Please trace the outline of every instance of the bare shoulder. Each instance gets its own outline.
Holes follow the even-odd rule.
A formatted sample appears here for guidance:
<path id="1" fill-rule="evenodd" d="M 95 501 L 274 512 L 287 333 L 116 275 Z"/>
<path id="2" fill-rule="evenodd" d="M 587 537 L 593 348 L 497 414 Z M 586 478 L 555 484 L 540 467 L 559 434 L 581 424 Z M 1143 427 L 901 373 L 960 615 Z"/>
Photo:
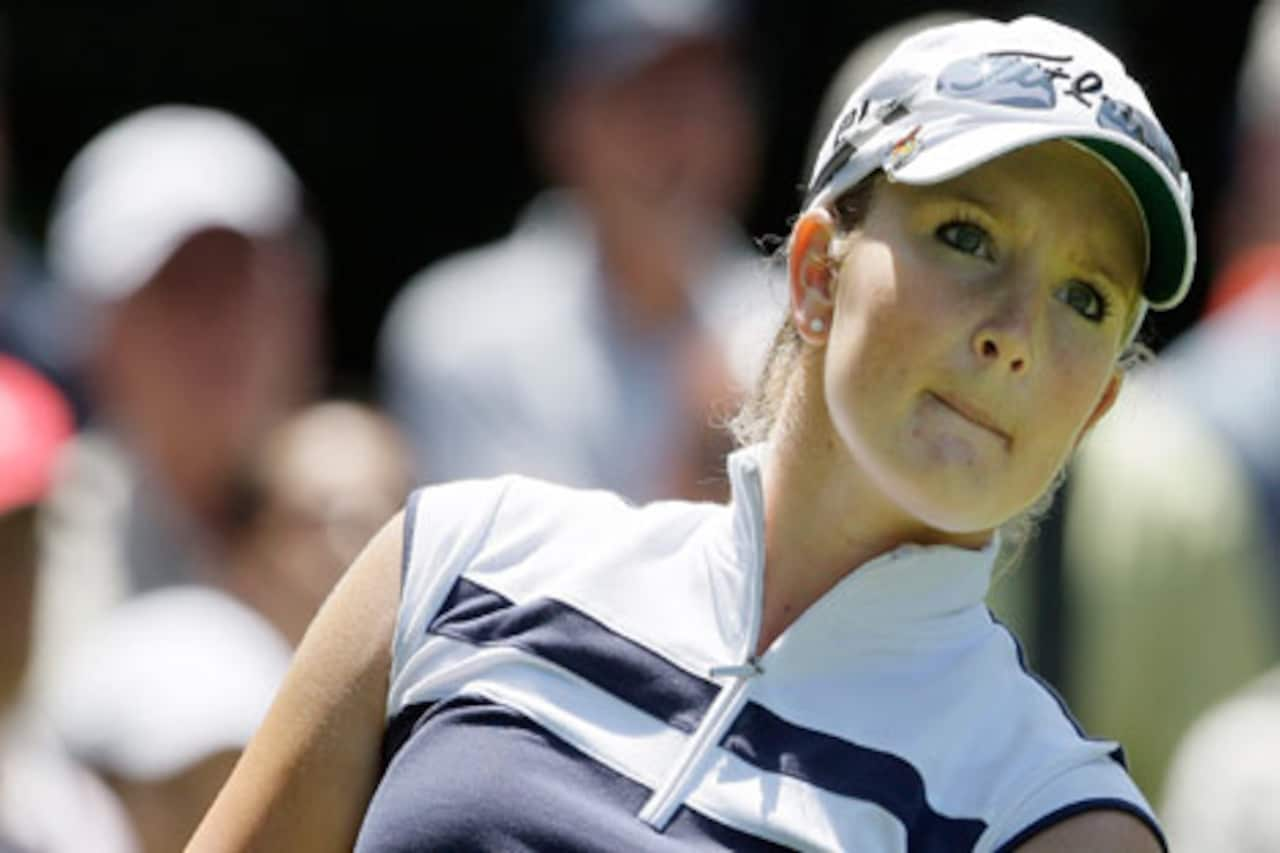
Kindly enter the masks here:
<path id="1" fill-rule="evenodd" d="M 372 539 L 339 582 L 308 629 L 272 707 L 189 844 L 188 851 L 302 850 L 350 850 L 377 780 L 394 630 L 399 602 L 403 515 L 399 513 Z"/>
<path id="2" fill-rule="evenodd" d="M 391 642 L 399 603 L 401 566 L 404 544 L 404 515 L 402 511 L 396 514 L 370 541 L 338 583 L 314 620 L 299 648 L 296 659 L 299 664 L 309 664 L 313 658 L 340 658 L 324 662 L 339 665 L 339 672 L 349 672 L 385 665 L 389 667 Z"/>
<path id="3" fill-rule="evenodd" d="M 1069 818 L 1036 835 L 1017 848 L 1018 853 L 1161 853 L 1161 846 L 1148 826 L 1132 814 L 1117 810 L 1100 809 L 1084 812 Z"/>

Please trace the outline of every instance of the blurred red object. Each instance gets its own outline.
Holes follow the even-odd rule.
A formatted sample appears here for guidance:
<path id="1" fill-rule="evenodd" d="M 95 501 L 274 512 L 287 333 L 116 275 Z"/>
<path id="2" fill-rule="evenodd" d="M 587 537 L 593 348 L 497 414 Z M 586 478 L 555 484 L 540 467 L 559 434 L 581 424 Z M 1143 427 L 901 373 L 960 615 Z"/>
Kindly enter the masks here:
<path id="1" fill-rule="evenodd" d="M 1277 306 L 1275 312 L 1268 312 L 1267 320 L 1280 324 L 1280 244 L 1265 244 L 1243 252 L 1225 268 L 1209 292 L 1205 312 L 1206 317 L 1222 312 L 1248 296 L 1252 309 L 1265 304 Z M 1265 300 L 1251 298 L 1267 292 L 1277 298 Z"/>
<path id="2" fill-rule="evenodd" d="M 34 369 L 13 358 L 0 355 L 0 514 L 40 502 L 49 488 L 57 455 L 74 430 L 71 405 L 57 388 Z"/>

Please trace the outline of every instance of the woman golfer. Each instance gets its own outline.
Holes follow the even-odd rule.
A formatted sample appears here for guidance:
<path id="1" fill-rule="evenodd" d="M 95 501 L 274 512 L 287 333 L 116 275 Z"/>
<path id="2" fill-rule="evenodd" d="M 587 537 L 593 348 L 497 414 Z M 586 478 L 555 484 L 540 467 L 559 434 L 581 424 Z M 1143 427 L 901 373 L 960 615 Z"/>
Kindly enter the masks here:
<path id="1" fill-rule="evenodd" d="M 365 549 L 312 626 L 272 710 L 194 839 L 191 850 L 541 850 L 1156 851 L 1164 845 L 1149 807 L 1126 773 L 1118 745 L 1083 735 L 1054 695 L 1025 670 L 1015 641 L 983 605 L 1003 534 L 1045 499 L 1081 438 L 1112 404 L 1121 385 L 1120 363 L 1147 309 L 1173 307 L 1189 286 L 1195 252 L 1187 180 L 1143 93 L 1115 57 L 1083 34 L 1037 17 L 1005 23 L 980 19 L 929 30 L 905 40 L 853 94 L 827 137 L 787 248 L 791 304 L 754 399 L 738 422 L 752 442 L 730 457 L 731 503 L 630 505 L 614 497 L 512 476 L 425 488 Z"/>

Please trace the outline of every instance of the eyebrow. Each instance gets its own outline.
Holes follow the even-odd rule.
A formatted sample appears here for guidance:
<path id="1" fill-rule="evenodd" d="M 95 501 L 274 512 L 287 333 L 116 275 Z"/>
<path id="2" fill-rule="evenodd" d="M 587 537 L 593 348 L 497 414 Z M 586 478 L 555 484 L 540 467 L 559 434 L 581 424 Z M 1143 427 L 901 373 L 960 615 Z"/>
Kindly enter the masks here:
<path id="1" fill-rule="evenodd" d="M 987 212 L 993 216 L 1006 213 L 1007 206 L 1000 203 L 998 198 L 983 192 L 979 186 L 957 186 L 957 181 L 953 180 L 941 184 L 927 185 L 918 187 L 926 192 L 927 196 L 940 201 L 946 201 L 957 202 L 977 207 Z"/>
<path id="2" fill-rule="evenodd" d="M 1131 286 L 1124 284 L 1125 279 L 1118 276 L 1106 265 L 1097 261 L 1086 260 L 1080 257 L 1079 253 L 1073 252 L 1067 257 L 1071 264 L 1081 270 L 1088 278 L 1101 280 L 1117 293 L 1122 295 L 1137 294 L 1141 292 L 1143 281 L 1140 273 Z"/>

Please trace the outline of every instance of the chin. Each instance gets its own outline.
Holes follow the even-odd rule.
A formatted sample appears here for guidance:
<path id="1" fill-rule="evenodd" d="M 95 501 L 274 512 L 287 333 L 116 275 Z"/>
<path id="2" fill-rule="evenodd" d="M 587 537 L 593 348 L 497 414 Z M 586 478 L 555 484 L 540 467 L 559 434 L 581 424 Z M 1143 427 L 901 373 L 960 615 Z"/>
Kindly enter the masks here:
<path id="1" fill-rule="evenodd" d="M 942 515 L 934 517 L 920 517 L 921 521 L 931 529 L 950 536 L 988 536 L 994 530 L 1006 522 L 1008 518 L 978 518 L 968 514 L 958 513 L 950 516 Z"/>
<path id="2" fill-rule="evenodd" d="M 926 527 L 946 534 L 958 536 L 988 534 L 1019 514 L 1006 508 L 975 500 L 972 491 L 967 491 L 968 499 L 952 497 L 943 501 L 935 494 L 906 494 L 899 504 Z"/>

